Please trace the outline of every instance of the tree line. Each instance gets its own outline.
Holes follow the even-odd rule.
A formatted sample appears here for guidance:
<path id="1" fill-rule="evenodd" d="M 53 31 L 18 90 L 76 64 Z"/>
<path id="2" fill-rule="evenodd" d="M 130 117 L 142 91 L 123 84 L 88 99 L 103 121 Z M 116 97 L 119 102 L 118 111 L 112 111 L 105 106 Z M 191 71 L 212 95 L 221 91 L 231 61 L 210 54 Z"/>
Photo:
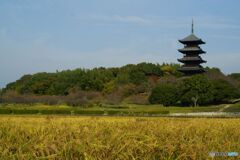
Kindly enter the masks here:
<path id="1" fill-rule="evenodd" d="M 228 81 L 223 79 L 209 79 L 206 75 L 203 74 L 199 75 L 194 75 L 194 76 L 179 80 L 175 83 L 158 84 L 152 91 L 149 100 L 152 103 L 158 103 L 166 105 L 164 106 L 179 105 L 184 105 L 182 106 L 190 105 L 194 106 L 201 105 L 218 104 L 223 103 L 229 103 L 233 99 L 240 98 L 240 91 L 239 87 L 235 86 Z"/>
<path id="2" fill-rule="evenodd" d="M 99 103 L 111 103 L 115 104 L 122 103 L 131 103 L 142 104 L 157 103 L 167 105 L 201 105 L 226 102 L 231 99 L 239 97 L 240 79 L 240 74 L 236 73 L 227 76 L 221 73 L 220 69 L 214 68 L 206 68 L 207 72 L 206 74 L 190 77 L 186 77 L 176 70 L 180 67 L 178 64 L 159 64 L 147 63 L 134 64 L 129 64 L 122 67 L 108 68 L 103 67 L 91 69 L 82 69 L 68 70 L 52 73 L 38 73 L 31 75 L 24 75 L 18 80 L 9 84 L 0 91 L 1 95 L 0 101 L 3 103 L 41 103 L 56 104 L 63 103 L 75 106 L 82 105 Z"/>

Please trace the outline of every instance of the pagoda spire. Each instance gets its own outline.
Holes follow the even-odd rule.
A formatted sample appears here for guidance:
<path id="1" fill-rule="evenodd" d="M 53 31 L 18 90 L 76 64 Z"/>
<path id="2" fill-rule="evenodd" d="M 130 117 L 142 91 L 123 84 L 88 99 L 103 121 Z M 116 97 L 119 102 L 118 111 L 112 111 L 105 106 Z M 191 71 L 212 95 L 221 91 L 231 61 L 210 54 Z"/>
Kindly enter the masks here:
<path id="1" fill-rule="evenodd" d="M 206 61 L 201 58 L 200 54 L 202 54 L 207 53 L 201 49 L 199 45 L 204 44 L 205 44 L 205 42 L 201 40 L 201 39 L 194 35 L 194 22 L 192 19 L 191 34 L 183 39 L 179 40 L 180 43 L 184 44 L 184 48 L 177 50 L 183 54 L 183 57 L 177 60 L 182 63 L 184 64 L 177 70 L 187 75 L 190 75 L 197 74 L 205 72 L 204 68 L 200 65 L 203 63 L 206 63 Z"/>
<path id="2" fill-rule="evenodd" d="M 194 34 L 194 20 L 192 18 L 192 24 L 191 33 Z"/>

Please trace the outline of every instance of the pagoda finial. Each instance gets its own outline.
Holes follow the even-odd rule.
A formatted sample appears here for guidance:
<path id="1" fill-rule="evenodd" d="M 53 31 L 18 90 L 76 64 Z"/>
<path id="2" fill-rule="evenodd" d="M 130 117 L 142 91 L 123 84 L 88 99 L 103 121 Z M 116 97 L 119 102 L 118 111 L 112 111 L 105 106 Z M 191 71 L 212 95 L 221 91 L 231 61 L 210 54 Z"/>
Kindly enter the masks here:
<path id="1" fill-rule="evenodd" d="M 193 35 L 194 31 L 194 22 L 192 18 L 192 28 L 191 32 Z"/>

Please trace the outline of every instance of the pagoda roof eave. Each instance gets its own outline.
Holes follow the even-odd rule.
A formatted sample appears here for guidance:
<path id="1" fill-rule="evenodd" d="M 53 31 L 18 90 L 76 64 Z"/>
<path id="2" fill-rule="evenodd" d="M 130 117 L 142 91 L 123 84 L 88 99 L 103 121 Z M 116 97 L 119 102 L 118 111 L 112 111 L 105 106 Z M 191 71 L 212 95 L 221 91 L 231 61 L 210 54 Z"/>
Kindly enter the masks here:
<path id="1" fill-rule="evenodd" d="M 203 69 L 199 70 L 184 70 L 178 69 L 178 71 L 184 73 L 186 75 L 191 75 L 198 74 L 206 72 L 207 71 Z"/>
<path id="2" fill-rule="evenodd" d="M 177 59 L 178 61 L 182 63 L 186 63 L 191 62 L 191 63 L 195 62 L 199 64 L 208 62 L 204 60 L 187 60 L 181 59 Z"/>
<path id="3" fill-rule="evenodd" d="M 205 69 L 201 67 L 182 67 L 177 70 L 182 71 L 203 71 L 204 73 Z"/>
<path id="4" fill-rule="evenodd" d="M 205 54 L 206 52 L 200 49 L 198 50 L 190 50 L 182 49 L 178 49 L 178 51 L 185 54 L 188 53 L 192 53 Z"/>
<path id="5" fill-rule="evenodd" d="M 198 44 L 206 44 L 206 42 L 205 42 L 200 39 L 200 40 L 191 41 L 179 40 L 178 41 L 183 44 L 189 44 L 193 43 Z"/>
<path id="6" fill-rule="evenodd" d="M 190 34 L 190 35 L 180 40 L 179 41 L 179 42 L 184 44 L 193 43 L 201 44 L 205 44 L 204 40 L 203 42 L 202 39 L 198 38 L 196 35 L 192 34 Z"/>

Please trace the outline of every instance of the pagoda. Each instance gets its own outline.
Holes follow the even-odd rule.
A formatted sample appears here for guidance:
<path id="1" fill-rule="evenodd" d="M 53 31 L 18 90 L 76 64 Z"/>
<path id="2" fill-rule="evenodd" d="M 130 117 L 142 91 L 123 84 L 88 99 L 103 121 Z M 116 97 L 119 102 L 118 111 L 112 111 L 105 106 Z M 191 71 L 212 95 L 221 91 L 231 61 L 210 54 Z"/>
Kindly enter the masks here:
<path id="1" fill-rule="evenodd" d="M 194 35 L 194 25 L 192 21 L 192 27 L 191 34 L 185 38 L 181 40 L 178 41 L 183 44 L 184 44 L 184 47 L 185 48 L 177 50 L 180 52 L 184 55 L 183 58 L 177 60 L 182 63 L 184 64 L 177 70 L 187 75 L 190 75 L 197 74 L 205 72 L 204 68 L 199 64 L 203 63 L 207 63 L 201 58 L 200 54 L 205 54 L 206 52 L 202 50 L 199 46 L 199 45 L 204 44 L 206 43 L 201 39 Z"/>

